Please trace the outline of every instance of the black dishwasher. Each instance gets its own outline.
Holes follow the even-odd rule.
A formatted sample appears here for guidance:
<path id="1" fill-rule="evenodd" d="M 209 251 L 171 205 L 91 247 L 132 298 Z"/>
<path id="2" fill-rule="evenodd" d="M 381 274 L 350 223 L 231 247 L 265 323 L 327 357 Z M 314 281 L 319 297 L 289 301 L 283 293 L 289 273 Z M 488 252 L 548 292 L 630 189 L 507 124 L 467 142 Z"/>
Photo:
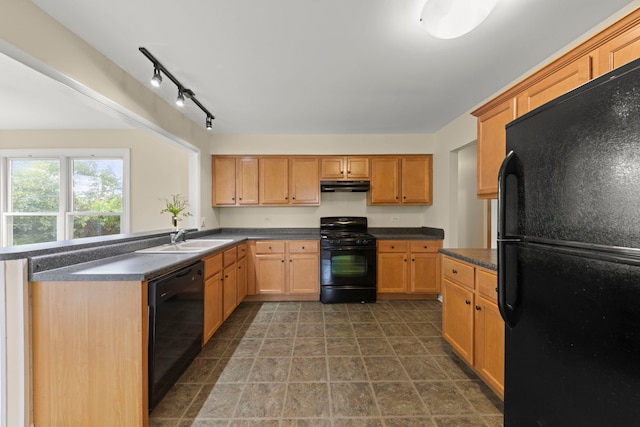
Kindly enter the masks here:
<path id="1" fill-rule="evenodd" d="M 203 262 L 198 262 L 149 282 L 148 289 L 149 323 L 149 412 L 155 407 L 200 351 L 203 333 L 204 285 L 203 277 L 204 267 Z"/>

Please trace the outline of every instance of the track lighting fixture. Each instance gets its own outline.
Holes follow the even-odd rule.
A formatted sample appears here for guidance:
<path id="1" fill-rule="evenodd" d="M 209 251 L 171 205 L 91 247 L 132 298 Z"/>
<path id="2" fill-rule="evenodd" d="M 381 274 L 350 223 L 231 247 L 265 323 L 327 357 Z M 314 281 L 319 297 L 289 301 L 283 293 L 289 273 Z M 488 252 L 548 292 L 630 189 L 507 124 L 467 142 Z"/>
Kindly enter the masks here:
<path id="1" fill-rule="evenodd" d="M 182 90 L 180 90 L 179 89 L 178 94 L 176 101 L 176 105 L 183 108 L 185 100 L 184 94 Z"/>
<path id="2" fill-rule="evenodd" d="M 154 72 L 150 82 L 152 86 L 157 87 L 159 87 L 162 81 L 162 77 L 158 68 L 154 66 Z"/>
<path id="3" fill-rule="evenodd" d="M 183 107 L 186 99 L 191 99 L 206 115 L 206 128 L 211 131 L 212 127 L 212 122 L 215 117 L 196 99 L 195 94 L 191 89 L 186 88 L 144 47 L 140 47 L 139 50 L 153 63 L 154 71 L 151 81 L 151 85 L 155 87 L 159 87 L 162 81 L 162 74 L 168 77 L 178 88 L 178 95 L 176 99 L 176 106 Z"/>

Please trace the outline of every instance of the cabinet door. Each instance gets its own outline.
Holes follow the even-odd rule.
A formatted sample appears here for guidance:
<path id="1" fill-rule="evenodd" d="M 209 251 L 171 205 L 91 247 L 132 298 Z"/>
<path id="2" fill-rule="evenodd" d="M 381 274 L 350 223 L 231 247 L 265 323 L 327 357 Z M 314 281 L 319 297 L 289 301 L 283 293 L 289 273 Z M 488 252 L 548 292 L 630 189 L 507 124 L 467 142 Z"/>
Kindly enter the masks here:
<path id="1" fill-rule="evenodd" d="M 247 295 L 248 279 L 248 259 L 245 257 L 238 261 L 237 266 L 237 304 L 241 303 Z"/>
<path id="2" fill-rule="evenodd" d="M 214 333 L 219 328 L 223 321 L 222 294 L 222 273 L 218 273 L 205 281 L 204 290 L 204 320 L 203 341 L 203 345 L 206 344 Z"/>
<path id="3" fill-rule="evenodd" d="M 238 291 L 237 286 L 237 264 L 235 263 L 227 267 L 223 272 L 223 293 L 222 297 L 224 317 L 225 321 L 234 310 L 237 306 L 237 295 Z"/>
<path id="4" fill-rule="evenodd" d="M 505 347 L 504 322 L 499 312 L 497 305 L 481 297 L 477 297 L 475 308 L 476 313 L 475 318 L 476 337 L 475 344 L 475 366 L 485 380 L 491 385 L 493 389 L 498 391 L 500 395 L 504 395 L 504 361 Z"/>
<path id="5" fill-rule="evenodd" d="M 291 190 L 291 204 L 296 205 L 320 205 L 319 163 L 317 158 L 293 158 L 290 163 L 291 169 L 291 174 L 289 179 Z"/>
<path id="6" fill-rule="evenodd" d="M 591 58 L 588 54 L 585 56 L 565 66 L 524 91 L 522 94 L 518 95 L 518 115 L 520 116 L 556 98 L 589 81 L 592 75 Z"/>
<path id="7" fill-rule="evenodd" d="M 516 98 L 509 100 L 478 117 L 477 164 L 477 196 L 480 198 L 497 198 L 497 192 L 498 172 L 502 162 L 506 154 L 506 124 L 516 118 Z"/>
<path id="8" fill-rule="evenodd" d="M 406 204 L 432 204 L 432 156 L 420 157 L 403 157 L 401 160 L 401 192 L 402 196 L 401 203 Z"/>
<path id="9" fill-rule="evenodd" d="M 274 254 L 272 255 L 256 255 L 255 259 L 256 281 L 256 294 L 285 294 L 285 273 L 284 254 Z"/>
<path id="10" fill-rule="evenodd" d="M 622 34 L 614 38 L 610 41 L 599 48 L 599 74 L 603 74 L 614 69 L 619 67 L 640 57 L 640 26 L 635 26 Z"/>
<path id="11" fill-rule="evenodd" d="M 354 179 L 358 180 L 369 179 L 370 175 L 369 166 L 369 157 L 348 157 L 346 160 L 347 165 L 346 170 L 346 177 L 349 179 Z"/>
<path id="12" fill-rule="evenodd" d="M 322 157 L 321 160 L 321 179 L 341 179 L 345 177 L 344 157 Z"/>
<path id="13" fill-rule="evenodd" d="M 258 158 L 252 157 L 243 158 L 237 158 L 237 203 L 240 205 L 257 205 L 259 201 L 259 165 Z"/>
<path id="14" fill-rule="evenodd" d="M 377 272 L 377 293 L 401 293 L 407 291 L 408 267 L 408 258 L 407 253 L 378 253 Z"/>
<path id="15" fill-rule="evenodd" d="M 440 262 L 438 253 L 411 253 L 411 278 L 409 291 L 415 293 L 440 293 Z"/>
<path id="16" fill-rule="evenodd" d="M 212 198 L 214 206 L 227 205 L 236 205 L 236 159 L 232 157 L 212 157 L 212 172 L 213 180 L 212 189 L 213 191 Z"/>
<path id="17" fill-rule="evenodd" d="M 371 159 L 371 188 L 369 192 L 369 204 L 399 204 L 399 163 L 398 158 L 392 157 L 377 157 Z"/>
<path id="18" fill-rule="evenodd" d="M 288 276 L 289 284 L 289 293 L 300 294 L 319 294 L 319 254 L 315 253 L 301 253 L 299 254 L 293 254 L 289 255 L 289 272 Z"/>
<path id="19" fill-rule="evenodd" d="M 259 182 L 260 194 L 259 196 L 261 205 L 284 205 L 289 203 L 288 183 L 289 177 L 288 165 L 289 163 L 288 158 L 260 158 L 259 165 L 259 172 L 260 178 Z"/>
<path id="20" fill-rule="evenodd" d="M 442 315 L 443 319 L 442 330 L 443 336 L 452 346 L 456 351 L 469 365 L 473 365 L 474 357 L 473 350 L 474 332 L 474 294 L 470 291 L 455 284 L 444 278 L 442 285 L 443 311 Z"/>

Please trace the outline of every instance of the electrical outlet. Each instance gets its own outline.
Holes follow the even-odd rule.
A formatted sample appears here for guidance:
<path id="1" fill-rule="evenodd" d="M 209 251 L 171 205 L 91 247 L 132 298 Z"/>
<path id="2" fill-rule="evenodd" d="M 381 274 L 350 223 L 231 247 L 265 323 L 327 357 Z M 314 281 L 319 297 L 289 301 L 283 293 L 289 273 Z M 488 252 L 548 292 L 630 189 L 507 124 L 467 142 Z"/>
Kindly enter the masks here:
<path id="1" fill-rule="evenodd" d="M 271 221 L 271 217 L 265 217 L 265 222 L 266 222 L 270 223 Z"/>
<path id="2" fill-rule="evenodd" d="M 399 223 L 400 221 L 399 217 L 391 217 L 391 222 Z"/>

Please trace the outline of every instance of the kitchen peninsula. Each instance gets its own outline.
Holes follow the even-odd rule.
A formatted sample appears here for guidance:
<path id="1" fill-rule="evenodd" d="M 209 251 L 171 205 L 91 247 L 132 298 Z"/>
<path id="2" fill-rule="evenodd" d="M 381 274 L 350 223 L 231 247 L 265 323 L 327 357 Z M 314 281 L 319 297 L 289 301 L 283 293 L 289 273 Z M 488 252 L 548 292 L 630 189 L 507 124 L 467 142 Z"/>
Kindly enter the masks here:
<path id="1" fill-rule="evenodd" d="M 33 388 L 34 425 L 148 425 L 148 344 L 147 291 L 149 282 L 199 260 L 204 260 L 206 281 L 217 274 L 209 275 L 207 261 L 249 242 L 282 241 L 316 241 L 320 239 L 317 228 L 299 229 L 229 229 L 188 232 L 188 238 L 229 240 L 211 250 L 184 254 L 161 254 L 137 252 L 150 247 L 167 244 L 168 232 L 150 233 L 106 238 L 102 243 L 94 239 L 68 245 L 57 243 L 39 246 L 37 250 L 20 252 L 12 248 L 4 255 L 11 259 L 27 258 L 31 293 Z M 407 229 L 371 229 L 378 239 L 401 239 L 405 241 L 436 241 L 439 247 L 444 236 L 442 230 L 423 227 Z M 224 282 L 220 282 L 219 292 L 210 299 L 223 317 Z M 233 308 L 242 301 L 236 298 Z M 318 296 L 315 291 L 311 298 L 317 300 Z M 223 319 L 211 324 L 219 326 Z M 205 319 L 207 298 L 205 289 Z M 211 336 L 211 329 L 205 334 Z"/>

